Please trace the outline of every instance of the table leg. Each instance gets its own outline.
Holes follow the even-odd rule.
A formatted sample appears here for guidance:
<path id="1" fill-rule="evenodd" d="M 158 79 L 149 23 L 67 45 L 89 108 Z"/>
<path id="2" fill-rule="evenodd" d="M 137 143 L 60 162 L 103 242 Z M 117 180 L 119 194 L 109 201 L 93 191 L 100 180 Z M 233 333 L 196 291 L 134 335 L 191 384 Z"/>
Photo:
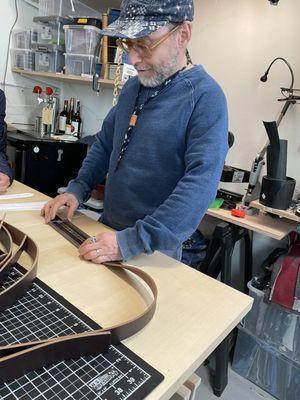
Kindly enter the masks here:
<path id="1" fill-rule="evenodd" d="M 213 382 L 213 391 L 216 396 L 220 397 L 227 385 L 228 381 L 228 369 L 230 345 L 229 344 L 230 339 L 228 335 L 218 347 L 215 351 L 215 364 L 216 362 L 215 374 Z"/>
<path id="2" fill-rule="evenodd" d="M 244 238 L 245 248 L 244 275 L 244 292 L 247 287 L 247 282 L 251 279 L 252 269 L 252 242 L 250 234 L 247 229 L 226 222 L 222 222 L 216 226 L 210 245 L 208 248 L 207 255 L 200 270 L 210 276 L 217 278 L 220 272 L 222 282 L 230 286 L 232 285 L 232 255 L 236 243 Z M 228 369 L 231 335 L 228 335 L 216 349 L 215 354 L 216 361 L 215 365 L 215 373 L 213 381 L 213 391 L 216 396 L 220 397 L 228 383 Z"/>
<path id="3" fill-rule="evenodd" d="M 252 247 L 252 232 L 246 230 L 244 235 L 245 251 L 244 272 L 244 293 L 248 293 L 247 283 L 252 279 L 253 258 Z"/>

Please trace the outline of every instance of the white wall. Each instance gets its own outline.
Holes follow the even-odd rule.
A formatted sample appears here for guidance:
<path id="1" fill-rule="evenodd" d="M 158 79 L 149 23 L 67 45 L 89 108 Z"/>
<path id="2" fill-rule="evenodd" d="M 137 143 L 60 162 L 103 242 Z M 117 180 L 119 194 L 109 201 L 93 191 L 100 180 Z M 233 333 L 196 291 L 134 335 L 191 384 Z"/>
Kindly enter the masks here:
<path id="1" fill-rule="evenodd" d="M 295 88 L 300 88 L 300 53 L 299 48 L 300 26 L 299 22 L 300 8 L 300 0 L 280 0 L 278 6 L 271 6 L 268 0 L 195 0 L 196 14 L 191 51 L 194 62 L 201 63 L 216 79 L 221 85 L 227 97 L 229 109 L 230 123 L 230 129 L 235 135 L 236 141 L 227 158 L 227 163 L 234 166 L 249 169 L 254 156 L 260 151 L 268 139 L 261 121 L 277 120 L 283 103 L 276 100 L 281 97 L 280 87 L 289 87 L 291 82 L 290 73 L 284 62 L 278 61 L 273 65 L 267 83 L 262 83 L 259 78 L 263 75 L 271 61 L 275 58 L 280 56 L 286 59 L 292 66 L 295 76 Z M 279 128 L 281 138 L 288 139 L 288 174 L 296 179 L 300 186 L 300 170 L 299 165 L 300 143 L 300 106 L 295 105 L 290 107 Z"/>
<path id="2" fill-rule="evenodd" d="M 62 92 L 62 98 L 67 98 L 74 97 L 80 100 L 82 105 L 82 109 L 81 112 L 83 120 L 83 127 L 84 135 L 89 135 L 94 134 L 99 131 L 102 125 L 103 120 L 111 107 L 112 107 L 112 97 L 113 89 L 109 88 L 101 87 L 100 90 L 99 96 L 92 90 L 90 86 L 69 84 L 64 84 Z"/>

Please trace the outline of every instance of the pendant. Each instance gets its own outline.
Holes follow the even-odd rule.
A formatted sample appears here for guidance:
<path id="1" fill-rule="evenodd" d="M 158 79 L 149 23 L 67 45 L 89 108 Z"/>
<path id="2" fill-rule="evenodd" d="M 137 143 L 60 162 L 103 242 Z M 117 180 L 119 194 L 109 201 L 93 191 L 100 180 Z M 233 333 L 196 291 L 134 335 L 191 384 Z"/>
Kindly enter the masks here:
<path id="1" fill-rule="evenodd" d="M 134 114 L 132 114 L 130 119 L 129 126 L 134 127 L 136 124 L 138 117 L 138 115 Z"/>

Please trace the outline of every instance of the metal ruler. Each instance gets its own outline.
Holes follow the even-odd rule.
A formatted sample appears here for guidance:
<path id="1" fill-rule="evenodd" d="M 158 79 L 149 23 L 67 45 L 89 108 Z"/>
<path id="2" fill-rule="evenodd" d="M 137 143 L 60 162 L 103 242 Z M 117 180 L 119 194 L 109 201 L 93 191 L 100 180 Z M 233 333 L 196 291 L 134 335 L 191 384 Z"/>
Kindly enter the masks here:
<path id="1" fill-rule="evenodd" d="M 49 225 L 75 246 L 78 247 L 88 238 L 91 237 L 88 235 L 68 220 L 65 220 L 57 216 L 55 219 L 50 222 L 49 221 Z"/>

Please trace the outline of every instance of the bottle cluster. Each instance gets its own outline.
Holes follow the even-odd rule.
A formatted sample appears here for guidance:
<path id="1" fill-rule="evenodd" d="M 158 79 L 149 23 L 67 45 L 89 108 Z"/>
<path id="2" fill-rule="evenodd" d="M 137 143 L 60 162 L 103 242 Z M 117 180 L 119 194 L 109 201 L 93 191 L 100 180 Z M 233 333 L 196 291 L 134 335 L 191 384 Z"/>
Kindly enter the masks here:
<path id="1" fill-rule="evenodd" d="M 65 100 L 63 109 L 59 115 L 59 119 L 58 128 L 60 134 L 64 134 L 71 135 L 75 136 L 79 138 L 81 137 L 82 129 L 82 121 L 80 113 L 80 101 L 76 101 L 76 111 L 75 108 L 75 99 L 71 98 L 70 100 Z"/>

